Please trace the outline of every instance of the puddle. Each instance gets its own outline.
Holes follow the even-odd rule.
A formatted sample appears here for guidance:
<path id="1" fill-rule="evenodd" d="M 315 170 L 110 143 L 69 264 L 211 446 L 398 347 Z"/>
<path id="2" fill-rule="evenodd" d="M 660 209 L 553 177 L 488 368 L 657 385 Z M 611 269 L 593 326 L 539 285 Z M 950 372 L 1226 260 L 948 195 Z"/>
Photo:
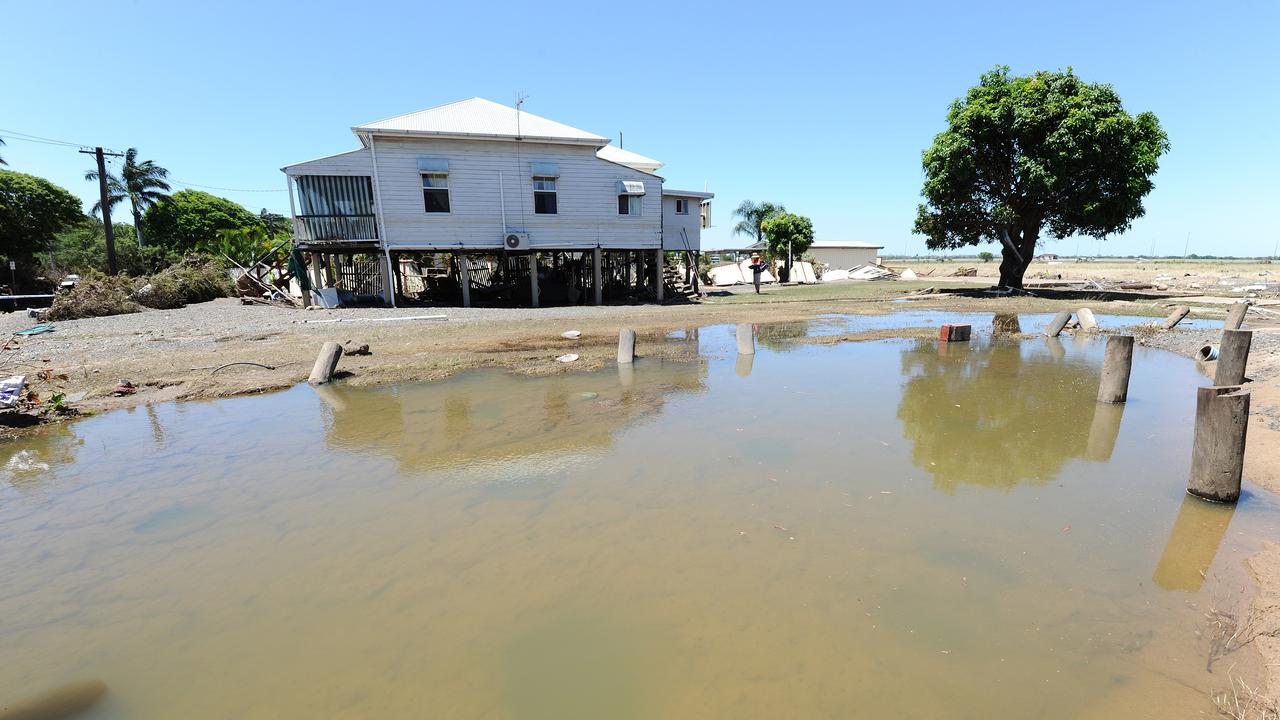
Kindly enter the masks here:
<path id="1" fill-rule="evenodd" d="M 533 379 L 480 370 L 445 382 L 366 389 L 301 387 L 269 396 L 148 407 L 51 429 L 0 450 L 0 668 L 0 702 L 75 679 L 101 678 L 112 692 L 87 718 L 449 717 L 522 718 L 1036 717 L 1061 718 L 1202 717 L 1235 655 L 1206 672 L 1205 608 L 1235 599 L 1246 582 L 1241 563 L 1280 512 L 1275 496 L 1250 491 L 1235 511 L 1184 497 L 1195 387 L 1204 381 L 1190 360 L 1137 347 L 1128 405 L 1102 408 L 1093 403 L 1103 343 L 1084 338 L 1003 342 L 983 332 L 971 343 L 895 340 L 820 346 L 787 342 L 798 336 L 938 322 L 942 313 L 903 313 L 763 326 L 757 356 L 735 357 L 733 327 L 715 326 L 672 334 L 701 352 L 699 363 L 639 361 L 634 368 Z M 991 330 L 990 314 L 945 315 L 945 319 Z M 1023 315 L 1021 330 L 1034 333 L 1042 317 Z"/>

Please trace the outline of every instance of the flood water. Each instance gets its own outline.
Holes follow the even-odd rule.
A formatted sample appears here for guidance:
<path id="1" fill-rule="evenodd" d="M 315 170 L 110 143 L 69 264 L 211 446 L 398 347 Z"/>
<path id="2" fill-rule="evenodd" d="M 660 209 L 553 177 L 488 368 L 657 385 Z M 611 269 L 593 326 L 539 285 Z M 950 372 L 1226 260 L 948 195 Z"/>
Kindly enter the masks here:
<path id="1" fill-rule="evenodd" d="M 1277 498 L 1251 487 L 1235 510 L 1185 498 L 1195 386 L 1207 383 L 1188 359 L 1138 348 L 1127 406 L 1095 404 L 1102 341 L 1005 340 L 983 331 L 971 343 L 895 340 L 820 346 L 794 343 L 794 337 L 827 331 L 830 320 L 760 327 L 759 352 L 752 359 L 733 356 L 733 327 L 716 326 L 674 334 L 698 359 L 533 379 L 480 370 L 445 382 L 366 389 L 301 387 L 268 396 L 147 407 L 93 418 L 0 448 L 0 705 L 76 679 L 102 679 L 111 692 L 86 718 L 1136 718 L 1197 718 L 1213 712 L 1207 693 L 1226 687 L 1231 655 L 1207 671 L 1206 607 L 1241 599 L 1243 561 L 1280 514 Z"/>

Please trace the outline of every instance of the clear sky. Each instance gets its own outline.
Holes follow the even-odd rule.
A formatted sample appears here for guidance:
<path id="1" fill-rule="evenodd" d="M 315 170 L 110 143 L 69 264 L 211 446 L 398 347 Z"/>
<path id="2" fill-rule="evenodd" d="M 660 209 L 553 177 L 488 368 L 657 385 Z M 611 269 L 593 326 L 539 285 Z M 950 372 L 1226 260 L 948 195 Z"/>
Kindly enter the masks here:
<path id="1" fill-rule="evenodd" d="M 1154 111 L 1172 139 L 1142 217 L 1128 234 L 1106 241 L 1104 254 L 1181 254 L 1189 232 L 1191 253 L 1270 255 L 1280 236 L 1280 2 L 1273 0 L 1131 2 L 1127 0 L 816 3 L 684 2 L 505 3 L 384 0 L 380 2 L 100 2 L 12 0 L 0 5 L 6 59 L 0 69 L 0 129 L 119 149 L 135 146 L 182 182 L 238 190 L 214 191 L 251 208 L 288 212 L 282 165 L 355 148 L 352 125 L 475 95 L 510 104 L 519 90 L 528 96 L 526 110 L 609 137 L 625 131 L 625 148 L 663 160 L 668 187 L 715 191 L 714 227 L 703 235 L 703 248 L 730 245 L 731 209 L 744 199 L 775 201 L 812 218 L 819 238 L 875 241 L 892 253 L 924 251 L 923 239 L 910 233 L 922 181 L 920 153 L 943 127 L 947 105 L 995 64 L 1008 64 L 1017 73 L 1071 66 L 1086 80 L 1113 83 L 1130 112 Z M 97 188 L 82 178 L 93 160 L 69 147 L 25 142 L 0 131 L 9 168 L 46 177 L 93 204 Z M 1088 239 L 1050 242 L 1050 251 L 1096 253 L 1099 244 Z"/>

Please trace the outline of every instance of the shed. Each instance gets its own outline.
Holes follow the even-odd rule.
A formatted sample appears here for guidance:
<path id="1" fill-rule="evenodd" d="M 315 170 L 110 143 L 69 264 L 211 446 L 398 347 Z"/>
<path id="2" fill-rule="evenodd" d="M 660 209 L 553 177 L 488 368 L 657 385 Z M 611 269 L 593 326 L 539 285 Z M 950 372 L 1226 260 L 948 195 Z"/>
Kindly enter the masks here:
<path id="1" fill-rule="evenodd" d="M 833 269 L 848 269 L 861 265 L 875 262 L 884 246 L 856 241 L 816 240 L 805 254 Z"/>

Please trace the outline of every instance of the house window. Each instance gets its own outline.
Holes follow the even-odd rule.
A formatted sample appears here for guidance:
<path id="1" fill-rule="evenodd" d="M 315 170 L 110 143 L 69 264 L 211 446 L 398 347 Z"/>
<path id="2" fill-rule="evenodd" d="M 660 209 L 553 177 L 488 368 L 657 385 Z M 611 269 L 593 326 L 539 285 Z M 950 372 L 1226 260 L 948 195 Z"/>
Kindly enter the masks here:
<path id="1" fill-rule="evenodd" d="M 641 204 L 642 196 L 622 194 L 618 196 L 618 213 L 621 215 L 639 216 L 641 212 Z"/>
<path id="2" fill-rule="evenodd" d="M 686 199 L 677 198 L 675 201 L 675 213 L 679 215 L 687 215 L 689 212 L 688 200 Z"/>
<path id="3" fill-rule="evenodd" d="M 450 213 L 450 201 L 448 185 L 448 175 L 439 173 L 423 173 L 422 178 L 425 209 L 426 213 Z"/>
<path id="4" fill-rule="evenodd" d="M 557 214 L 558 210 L 557 203 L 557 197 L 556 178 L 548 176 L 533 176 L 534 208 L 536 214 Z"/>

